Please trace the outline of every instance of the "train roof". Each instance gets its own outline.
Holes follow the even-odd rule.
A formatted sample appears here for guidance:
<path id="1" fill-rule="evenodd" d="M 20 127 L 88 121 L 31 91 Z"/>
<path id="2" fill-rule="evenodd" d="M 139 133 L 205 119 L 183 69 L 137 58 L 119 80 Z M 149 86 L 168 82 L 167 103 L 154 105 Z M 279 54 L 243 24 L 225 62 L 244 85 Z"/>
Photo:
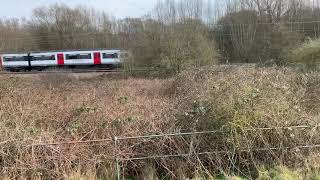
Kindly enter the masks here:
<path id="1" fill-rule="evenodd" d="M 100 48 L 96 49 L 69 49 L 59 50 L 55 50 L 39 51 L 33 51 L 23 52 L 7 53 L 3 53 L 3 55 L 27 55 L 29 53 L 47 53 L 64 52 L 73 52 L 90 51 L 123 51 L 123 49 L 109 49 L 103 48 Z"/>
<path id="2" fill-rule="evenodd" d="M 40 53 L 55 52 L 63 52 L 78 51 L 120 51 L 123 49 L 110 49 L 100 48 L 98 49 L 72 49 L 56 50 L 40 51 L 30 51 L 30 53 Z"/>

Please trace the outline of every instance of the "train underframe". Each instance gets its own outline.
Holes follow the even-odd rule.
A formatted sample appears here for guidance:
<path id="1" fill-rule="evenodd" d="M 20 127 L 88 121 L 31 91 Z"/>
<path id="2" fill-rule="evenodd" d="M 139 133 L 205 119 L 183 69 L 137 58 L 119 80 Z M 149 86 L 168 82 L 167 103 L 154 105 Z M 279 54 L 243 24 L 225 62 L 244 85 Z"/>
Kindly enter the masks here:
<path id="1" fill-rule="evenodd" d="M 104 69 L 108 69 L 112 70 L 120 68 L 122 66 L 119 64 L 105 64 L 103 65 L 72 65 L 54 66 L 38 66 L 14 67 L 9 67 L 3 68 L 7 71 L 14 72 L 19 72 L 34 71 L 38 71 L 55 70 L 73 70 L 77 69 L 82 70 L 95 70 Z"/>

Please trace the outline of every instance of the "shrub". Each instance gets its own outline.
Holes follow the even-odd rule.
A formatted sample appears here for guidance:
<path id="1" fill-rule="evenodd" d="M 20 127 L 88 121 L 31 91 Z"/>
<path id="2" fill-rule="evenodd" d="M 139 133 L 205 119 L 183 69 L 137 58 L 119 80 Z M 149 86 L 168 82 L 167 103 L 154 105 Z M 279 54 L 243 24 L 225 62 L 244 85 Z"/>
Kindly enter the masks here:
<path id="1" fill-rule="evenodd" d="M 166 73 L 171 73 L 175 74 L 180 72 L 186 67 L 191 67 L 195 68 L 199 67 L 208 66 L 218 63 L 217 59 L 219 56 L 219 54 L 215 48 L 215 44 L 206 36 L 207 32 L 192 26 L 197 26 L 197 24 L 176 24 L 172 31 L 168 32 L 164 42 L 160 59 L 161 64 L 159 65 L 164 69 Z M 201 31 L 202 33 L 197 32 Z"/>
<path id="2" fill-rule="evenodd" d="M 242 10 L 232 13 L 228 13 L 218 20 L 218 25 L 214 28 L 212 33 L 219 45 L 219 48 L 222 52 L 227 62 L 256 63 L 268 64 L 273 63 L 284 63 L 281 61 L 283 58 L 282 53 L 296 45 L 301 44 L 305 36 L 299 32 L 295 32 L 283 23 L 277 24 L 271 24 L 268 22 L 264 22 L 256 11 L 246 10 Z"/>
<path id="3" fill-rule="evenodd" d="M 183 131 L 196 131 L 217 130 L 217 133 L 212 134 L 205 136 L 194 137 L 194 146 L 196 152 L 209 151 L 232 151 L 231 156 L 237 157 L 230 162 L 229 154 L 214 156 L 213 164 L 218 163 L 220 168 L 228 173 L 235 173 L 224 168 L 235 165 L 242 173 L 250 174 L 253 178 L 257 176 L 259 164 L 273 164 L 282 163 L 286 165 L 293 164 L 303 164 L 301 157 L 305 157 L 310 154 L 306 152 L 292 149 L 284 152 L 275 150 L 255 151 L 255 149 L 277 147 L 287 147 L 304 144 L 312 136 L 316 142 L 318 137 L 313 136 L 314 131 L 290 129 L 281 129 L 266 131 L 247 131 L 247 129 L 263 128 L 268 127 L 283 127 L 299 125 L 306 125 L 315 126 L 317 121 L 317 115 L 313 116 L 311 112 L 317 114 L 315 108 L 309 108 L 306 102 L 309 96 L 304 91 L 313 96 L 317 90 L 313 87 L 314 81 L 312 77 L 307 75 L 301 74 L 289 69 L 263 68 L 265 69 L 243 68 L 228 68 L 224 70 L 220 68 L 213 68 L 205 70 L 197 71 L 192 70 L 182 72 L 176 79 L 174 85 L 176 89 L 175 93 L 179 97 L 176 104 L 177 110 L 176 123 L 179 129 Z M 312 106 L 319 105 L 319 101 L 314 101 Z M 310 114 L 307 119 L 305 114 Z M 243 149 L 249 152 L 242 152 Z"/>
<path id="4" fill-rule="evenodd" d="M 306 74 L 286 68 L 264 68 L 215 66 L 204 68 L 184 70 L 173 78 L 156 80 L 136 79 L 85 78 L 72 79 L 62 85 L 58 84 L 52 88 L 44 88 L 43 81 L 50 78 L 34 79 L 0 76 L 1 103 L 0 108 L 0 132 L 4 135 L 0 137 L 0 150 L 5 153 L 0 154 L 0 176 L 17 177 L 33 179 L 40 173 L 45 177 L 61 178 L 65 175 L 76 178 L 91 176 L 91 172 L 98 177 L 114 177 L 114 149 L 113 142 L 89 143 L 34 146 L 27 145 L 39 142 L 69 142 L 82 140 L 109 139 L 115 136 L 124 137 L 181 132 L 215 130 L 216 133 L 200 135 L 170 136 L 155 138 L 130 139 L 117 142 L 119 159 L 125 158 L 164 155 L 191 154 L 184 157 L 157 158 L 138 161 L 120 161 L 122 177 L 133 177 L 144 176 L 148 178 L 180 177 L 206 179 L 220 175 L 227 178 L 246 177 L 254 179 L 261 176 L 261 166 L 265 166 L 268 170 L 280 165 L 286 166 L 290 169 L 319 167 L 319 155 L 316 149 L 297 149 L 295 146 L 319 144 L 320 138 L 317 128 L 299 130 L 290 128 L 265 131 L 245 131 L 249 129 L 264 127 L 278 127 L 300 125 L 309 125 L 313 127 L 319 123 L 319 110 L 320 102 L 318 96 L 319 73 Z M 268 147 L 293 147 L 287 150 L 273 150 Z M 197 152 L 215 152 L 197 156 Z M 265 148 L 265 151 L 254 151 L 258 148 Z M 312 177 L 318 177 L 320 173 L 315 173 Z"/>
<path id="5" fill-rule="evenodd" d="M 181 21 L 167 25 L 153 24 L 151 30 L 145 29 L 139 32 L 139 40 L 131 45 L 132 56 L 125 62 L 124 68 L 127 72 L 132 73 L 132 69 L 151 67 L 160 70 L 160 75 L 171 75 L 176 74 L 186 67 L 199 67 L 216 64 L 219 54 L 215 47 L 215 43 L 209 36 L 208 28 L 202 22 L 195 20 L 187 20 L 185 21 Z M 145 26 L 149 26 L 147 22 Z"/>
<path id="6" fill-rule="evenodd" d="M 320 61 L 320 39 L 315 39 L 317 40 L 309 40 L 309 41 L 294 49 L 290 51 L 287 55 L 288 62 L 290 62 L 296 64 L 301 64 L 307 68 L 309 69 L 313 69 L 313 70 L 317 69 L 317 65 Z"/>
<path id="7" fill-rule="evenodd" d="M 64 86 L 67 86 L 68 83 L 72 82 L 73 78 L 76 78 L 71 75 L 55 72 L 53 73 L 48 73 L 42 74 L 39 76 L 39 80 L 45 88 L 49 89 L 53 89 L 57 88 L 58 89 Z"/>
<path id="8" fill-rule="evenodd" d="M 299 122 L 294 120 L 299 117 L 300 111 L 302 104 L 303 94 L 296 94 L 300 91 L 303 91 L 307 88 L 299 84 L 295 81 L 302 81 L 300 75 L 288 69 L 284 69 L 278 70 L 274 68 L 267 69 L 241 68 L 233 68 L 225 70 L 218 70 L 219 68 L 206 69 L 208 70 L 196 71 L 185 71 L 178 76 L 175 83 L 176 89 L 176 94 L 180 95 L 184 102 L 178 102 L 178 105 L 181 110 L 181 114 L 185 114 L 185 110 L 190 109 L 187 114 L 198 115 L 207 115 L 209 121 L 217 120 L 222 117 L 224 122 L 230 121 L 231 124 L 237 123 L 240 127 L 243 122 L 250 127 L 254 125 L 266 126 L 270 125 L 270 119 L 272 119 L 273 125 L 279 125 L 284 122 L 278 120 L 285 119 L 283 116 L 290 117 L 292 124 Z M 280 109 L 283 113 L 279 115 L 275 114 L 272 118 L 269 114 Z M 199 128 L 206 128 L 209 126 L 205 125 Z"/>

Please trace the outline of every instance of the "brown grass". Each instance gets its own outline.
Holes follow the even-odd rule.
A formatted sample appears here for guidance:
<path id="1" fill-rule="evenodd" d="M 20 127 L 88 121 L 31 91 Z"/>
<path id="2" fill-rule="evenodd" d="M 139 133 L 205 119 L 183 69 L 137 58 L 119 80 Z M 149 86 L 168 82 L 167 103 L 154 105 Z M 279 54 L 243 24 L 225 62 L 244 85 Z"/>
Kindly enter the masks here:
<path id="1" fill-rule="evenodd" d="M 73 146 L 51 147 L 37 147 L 33 149 L 29 147 L 21 147 L 22 144 L 28 144 L 40 142 L 53 142 L 111 138 L 115 136 L 128 136 L 156 132 L 167 127 L 166 113 L 171 106 L 170 99 L 163 94 L 168 80 L 123 79 L 115 80 L 103 77 L 75 80 L 71 80 L 67 76 L 63 81 L 61 76 L 54 75 L 59 81 L 55 79 L 49 74 L 30 80 L 26 80 L 22 77 L 9 77 L 1 76 L 1 102 L 0 106 L 1 132 L 0 142 L 12 141 L 1 146 L 1 151 L 6 155 L 2 166 L 12 168 L 26 168 L 20 172 L 24 175 L 31 170 L 38 170 L 50 168 L 50 175 L 58 176 L 72 169 L 80 163 L 95 165 L 100 158 L 100 152 L 107 159 L 112 157 L 113 153 L 112 145 L 92 148 Z M 13 171 L 3 169 L 5 173 L 9 173 L 17 172 L 17 169 Z M 30 152 L 36 153 L 30 155 Z"/>
<path id="2" fill-rule="evenodd" d="M 24 177 L 35 179 L 48 178 L 52 179 L 59 178 L 97 177 L 114 178 L 113 141 L 102 142 L 98 145 L 88 144 L 73 144 L 38 146 L 25 146 L 42 142 L 58 142 L 113 138 L 115 136 L 132 136 L 179 131 L 226 130 L 225 134 L 217 134 L 201 137 L 183 137 L 125 141 L 119 143 L 121 157 L 130 157 L 134 154 L 145 155 L 181 153 L 227 150 L 234 153 L 187 158 L 173 158 L 150 161 L 122 162 L 124 170 L 122 175 L 133 175 L 141 177 L 168 176 L 179 179 L 196 176 L 209 177 L 211 173 L 235 173 L 243 176 L 257 177 L 261 166 L 282 164 L 293 167 L 305 167 L 310 164 L 314 167 L 316 163 L 314 158 L 308 159 L 317 155 L 317 151 L 275 151 L 242 153 L 241 149 L 249 149 L 278 146 L 291 146 L 320 143 L 317 128 L 304 130 L 284 130 L 248 133 L 242 129 L 249 128 L 305 125 L 316 126 L 319 122 L 318 108 L 320 104 L 318 82 L 319 74 L 302 74 L 289 69 L 226 68 L 215 67 L 205 70 L 183 72 L 176 77 L 168 79 L 112 78 L 105 75 L 90 77 L 74 77 L 67 75 L 52 74 L 37 76 L 32 78 L 0 76 L 0 174 L 9 178 Z"/>

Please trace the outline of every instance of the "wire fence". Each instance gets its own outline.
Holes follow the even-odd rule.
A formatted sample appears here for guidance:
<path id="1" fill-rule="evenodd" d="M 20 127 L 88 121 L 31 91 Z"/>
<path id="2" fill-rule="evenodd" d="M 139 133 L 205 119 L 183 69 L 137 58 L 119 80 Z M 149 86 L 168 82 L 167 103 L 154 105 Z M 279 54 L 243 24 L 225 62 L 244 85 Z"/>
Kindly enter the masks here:
<path id="1" fill-rule="evenodd" d="M 104 160 L 114 161 L 117 179 L 122 179 L 124 176 L 125 167 L 123 163 L 128 162 L 158 160 L 165 159 L 184 158 L 215 155 L 220 154 L 244 153 L 248 153 L 276 151 L 281 152 L 293 150 L 296 151 L 309 150 L 309 151 L 320 148 L 320 142 L 316 141 L 305 141 L 304 144 L 296 143 L 293 140 L 290 145 L 280 144 L 279 146 L 275 146 L 268 144 L 264 147 L 234 147 L 230 149 L 224 149 L 214 150 L 208 149 L 200 151 L 197 151 L 192 142 L 193 138 L 188 139 L 190 142 L 183 141 L 191 151 L 183 153 L 181 151 L 173 149 L 166 151 L 173 153 L 163 154 L 153 154 L 153 150 L 151 148 L 151 154 L 145 154 L 145 147 L 149 146 L 149 144 L 153 144 L 157 141 L 163 141 L 160 139 L 169 139 L 170 140 L 180 138 L 190 137 L 201 136 L 206 136 L 210 137 L 214 135 L 220 134 L 219 137 L 225 133 L 230 133 L 230 131 L 237 131 L 252 134 L 256 132 L 260 132 L 287 131 L 291 133 L 286 134 L 282 137 L 283 139 L 288 138 L 285 136 L 292 136 L 294 130 L 300 131 L 297 134 L 308 132 L 317 133 L 320 125 L 313 126 L 307 125 L 296 125 L 298 126 L 277 127 L 249 128 L 232 130 L 228 129 L 191 132 L 182 132 L 162 134 L 155 134 L 136 136 L 121 137 L 116 136 L 112 138 L 85 140 L 72 141 L 52 142 L 41 142 L 28 144 L 28 141 L 24 142 L 25 144 L 21 147 L 31 148 L 33 153 L 37 150 L 44 149 L 40 147 L 58 147 L 66 145 L 72 145 L 73 148 L 84 147 L 105 146 L 112 149 L 113 153 L 112 157 L 106 154 L 96 154 L 93 159 L 88 159 L 88 161 L 98 161 L 99 157 L 104 157 Z M 135 145 L 139 144 L 137 149 L 132 145 L 126 141 L 139 141 Z M 16 139 L 17 140 L 11 140 L 0 142 L 0 146 L 9 143 L 9 142 L 20 141 Z M 173 148 L 168 146 L 164 148 L 168 149 Z M 131 153 L 129 149 L 130 149 L 135 148 Z M 125 142 L 125 146 L 121 143 Z M 130 153 L 128 155 L 126 151 Z M 138 152 L 142 150 L 142 153 Z"/>

